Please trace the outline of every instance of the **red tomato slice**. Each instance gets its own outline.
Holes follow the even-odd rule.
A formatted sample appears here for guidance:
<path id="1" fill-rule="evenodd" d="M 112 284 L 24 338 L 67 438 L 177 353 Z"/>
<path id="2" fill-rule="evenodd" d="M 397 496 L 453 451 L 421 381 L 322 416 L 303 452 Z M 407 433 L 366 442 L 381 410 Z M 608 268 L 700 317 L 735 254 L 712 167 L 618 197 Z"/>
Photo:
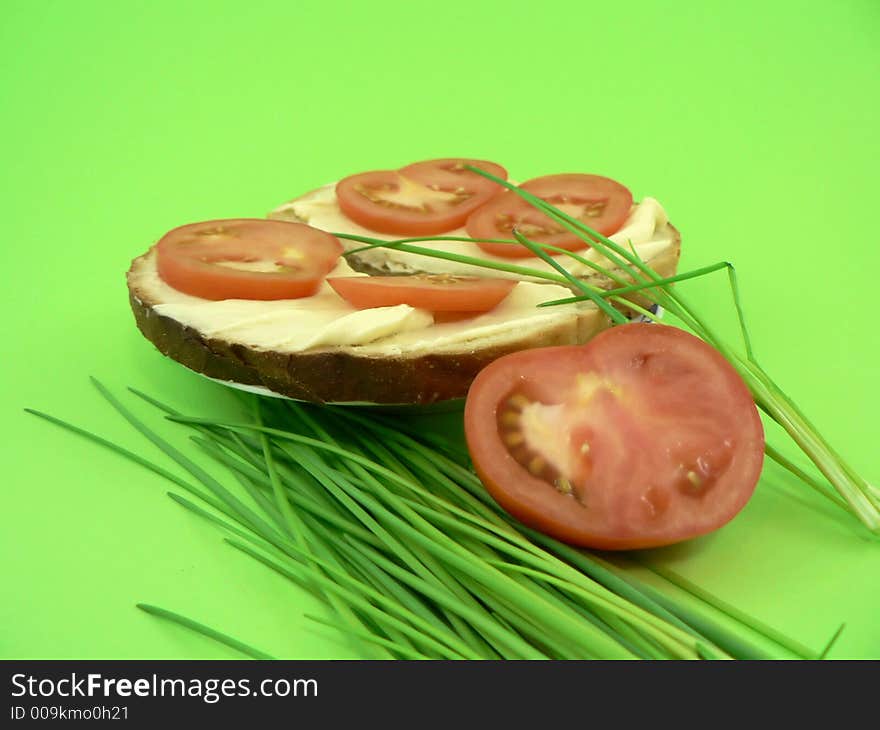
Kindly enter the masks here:
<path id="1" fill-rule="evenodd" d="M 162 237 L 156 246 L 158 273 L 165 282 L 184 293 L 210 300 L 235 299 L 273 300 L 298 298 L 314 294 L 329 271 L 333 269 L 343 249 L 339 241 L 332 235 L 303 224 L 283 221 L 256 219 L 228 219 L 189 224 L 173 229 Z"/>
<path id="2" fill-rule="evenodd" d="M 516 284 L 515 280 L 420 274 L 405 276 L 332 277 L 326 280 L 344 299 L 359 309 L 407 304 L 411 306 L 437 312 L 475 313 L 488 311 L 498 305 L 510 292 Z"/>
<path id="3" fill-rule="evenodd" d="M 415 163 L 396 171 L 377 171 L 358 174 L 343 179 L 336 186 L 337 201 L 342 212 L 353 221 L 373 231 L 400 236 L 424 236 L 438 234 L 461 227 L 472 212 L 503 190 L 498 184 L 464 168 L 464 164 L 471 164 L 504 179 L 508 176 L 504 168 L 492 162 L 459 158 L 450 158 Z"/>
<path id="4" fill-rule="evenodd" d="M 472 191 L 476 194 L 484 194 L 491 197 L 501 192 L 502 188 L 496 183 L 465 168 L 465 165 L 471 165 L 502 179 L 507 180 L 507 171 L 501 166 L 489 161 L 460 158 L 444 158 L 414 163 L 400 169 L 400 174 L 430 188 L 452 192 L 464 188 Z"/>
<path id="5" fill-rule="evenodd" d="M 573 545 L 603 549 L 635 549 L 671 544 L 710 532 L 730 521 L 751 497 L 763 465 L 763 426 L 749 391 L 737 372 L 712 346 L 678 328 L 654 324 L 626 324 L 607 329 L 585 345 L 531 349 L 504 356 L 480 372 L 471 387 L 465 406 L 465 433 L 475 469 L 489 492 L 504 509 L 527 525 Z"/>
<path id="6" fill-rule="evenodd" d="M 520 187 L 555 206 L 603 235 L 608 236 L 618 231 L 629 215 L 633 202 L 632 194 L 626 187 L 615 181 L 602 176 L 582 174 L 559 174 L 536 178 L 524 183 Z M 579 237 L 536 209 L 512 191 L 507 191 L 476 210 L 468 219 L 466 225 L 468 234 L 473 238 L 511 238 L 514 227 L 531 240 L 556 246 L 572 251 L 586 248 L 587 244 Z M 495 243 L 478 243 L 481 248 L 491 254 L 513 258 L 534 256 L 526 247 Z"/>

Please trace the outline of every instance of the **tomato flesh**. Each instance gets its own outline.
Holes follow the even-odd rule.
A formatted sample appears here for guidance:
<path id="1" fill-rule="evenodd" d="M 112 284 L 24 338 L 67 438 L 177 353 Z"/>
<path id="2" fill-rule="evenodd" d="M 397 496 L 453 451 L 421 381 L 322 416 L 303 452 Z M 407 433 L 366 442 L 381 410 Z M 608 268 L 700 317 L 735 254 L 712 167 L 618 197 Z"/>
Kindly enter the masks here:
<path id="1" fill-rule="evenodd" d="M 567 543 L 601 549 L 635 549 L 671 544 L 713 531 L 733 518 L 744 506 L 755 488 L 763 463 L 763 427 L 748 388 L 730 364 L 711 346 L 677 328 L 654 324 L 626 324 L 605 331 L 585 345 L 526 350 L 500 358 L 479 373 L 470 389 L 465 408 L 465 431 L 477 474 L 498 503 L 521 521 Z"/>
<path id="2" fill-rule="evenodd" d="M 465 188 L 475 194 L 486 195 L 491 197 L 501 192 L 502 188 L 496 183 L 467 169 L 466 165 L 476 167 L 497 177 L 506 180 L 508 176 L 506 170 L 501 166 L 490 161 L 460 158 L 444 158 L 410 164 L 400 169 L 400 174 L 430 188 L 452 192 Z"/>
<path id="3" fill-rule="evenodd" d="M 328 272 L 334 268 L 343 249 L 339 241 L 332 235 L 303 224 L 276 220 L 250 219 L 226 219 L 183 225 L 165 234 L 156 245 L 158 274 L 167 284 L 189 295 L 211 300 L 234 299 L 270 300 L 298 298 L 315 294 Z"/>
<path id="4" fill-rule="evenodd" d="M 504 179 L 508 176 L 504 168 L 492 162 L 459 158 L 448 158 L 414 163 L 396 171 L 389 170 L 366 172 L 350 176 L 337 183 L 336 194 L 340 210 L 351 220 L 373 231 L 398 236 L 424 236 L 444 233 L 462 226 L 472 212 L 502 191 L 501 186 L 465 168 L 465 164 L 471 164 Z"/>
<path id="5" fill-rule="evenodd" d="M 555 206 L 602 235 L 608 236 L 618 231 L 629 215 L 633 202 L 632 194 L 626 187 L 611 179 L 597 175 L 575 174 L 559 174 L 536 178 L 522 184 L 520 188 Z M 474 211 L 465 223 L 468 235 L 476 239 L 512 238 L 514 229 L 531 240 L 574 251 L 588 247 L 585 241 L 548 216 L 542 213 L 514 192 L 507 191 Z M 527 247 L 498 243 L 478 242 L 481 248 L 491 254 L 512 258 L 534 256 Z"/>
<path id="6" fill-rule="evenodd" d="M 328 284 L 352 305 L 360 309 L 404 304 L 436 312 L 477 313 L 493 309 L 508 295 L 516 284 L 515 280 L 419 274 L 406 276 L 333 277 L 327 279 Z"/>

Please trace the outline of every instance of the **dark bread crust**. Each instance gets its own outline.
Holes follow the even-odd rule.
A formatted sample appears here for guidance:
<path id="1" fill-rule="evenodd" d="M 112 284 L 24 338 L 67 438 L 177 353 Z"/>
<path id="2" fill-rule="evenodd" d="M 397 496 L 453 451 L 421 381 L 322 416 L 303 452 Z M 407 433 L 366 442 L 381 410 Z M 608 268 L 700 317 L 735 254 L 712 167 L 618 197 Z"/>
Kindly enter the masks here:
<path id="1" fill-rule="evenodd" d="M 528 346 L 522 340 L 497 347 L 453 353 L 440 353 L 411 357 L 365 357 L 340 348 L 313 352 L 285 353 L 261 350 L 221 339 L 211 338 L 172 318 L 157 313 L 142 291 L 131 284 L 131 274 L 142 258 L 135 260 L 129 273 L 130 302 L 138 328 L 162 353 L 192 370 L 214 378 L 250 385 L 259 385 L 288 397 L 315 402 L 367 402 L 381 404 L 427 404 L 464 397 L 476 374 L 491 362 L 501 356 Z M 539 345 L 574 344 L 585 337 L 577 337 L 573 327 L 569 324 L 544 333 Z"/>

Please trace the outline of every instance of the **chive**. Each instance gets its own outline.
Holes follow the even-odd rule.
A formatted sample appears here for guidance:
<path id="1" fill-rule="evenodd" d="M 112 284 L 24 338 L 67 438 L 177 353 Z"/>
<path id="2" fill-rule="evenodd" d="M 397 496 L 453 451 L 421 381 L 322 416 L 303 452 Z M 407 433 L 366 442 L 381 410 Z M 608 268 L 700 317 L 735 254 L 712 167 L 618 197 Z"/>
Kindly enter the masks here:
<path id="1" fill-rule="evenodd" d="M 576 596 L 591 603 L 598 600 L 595 596 L 577 586 L 550 574 L 525 566 L 515 566 L 507 565 L 507 569 L 521 572 L 557 586 L 571 595 Z M 646 634 L 650 631 L 649 636 L 658 643 L 675 658 L 688 658 L 691 648 L 680 639 L 686 639 L 693 637 L 686 637 L 682 634 L 678 637 L 672 637 L 663 631 L 654 629 L 650 624 L 646 624 L 641 628 Z M 612 604 L 603 606 L 607 609 L 617 607 Z M 598 601 L 599 606 L 606 602 Z"/>
<path id="2" fill-rule="evenodd" d="M 742 625 L 769 639 L 793 654 L 800 659 L 812 659 L 817 658 L 816 653 L 808 648 L 794 641 L 776 630 L 733 606 L 671 570 L 652 562 L 637 561 L 642 566 L 705 603 L 717 609 L 722 614 L 735 620 Z"/>
<path id="3" fill-rule="evenodd" d="M 347 625 L 342 625 L 308 614 L 304 614 L 304 618 L 319 624 L 325 625 L 338 630 L 344 633 L 348 633 L 356 637 L 366 641 L 375 643 L 397 653 L 402 659 L 413 660 L 429 660 L 433 658 L 418 652 L 409 647 L 394 641 L 388 640 L 365 631 L 354 629 Z"/>
<path id="4" fill-rule="evenodd" d="M 100 436 L 55 417 L 32 409 L 23 409 L 27 412 L 77 434 L 114 452 L 142 466 L 179 486 L 219 511 L 230 516 L 234 515 L 221 501 L 147 459 L 128 450 L 123 447 Z"/>
<path id="5" fill-rule="evenodd" d="M 517 246 L 522 244 L 518 240 L 477 238 L 450 236 L 431 236 L 390 240 L 378 239 L 356 235 L 340 233 L 332 234 L 339 238 L 369 243 L 364 246 L 344 252 L 344 256 L 354 255 L 377 248 L 388 248 L 400 250 L 402 245 L 414 242 L 436 242 L 495 243 Z M 569 256 L 583 265 L 594 270 L 599 274 L 623 285 L 626 281 L 613 271 L 606 268 L 569 250 L 551 244 L 535 242 L 542 250 Z M 523 275 L 523 268 L 509 262 L 495 262 L 500 265 L 496 270 Z M 477 267 L 485 267 L 486 259 L 473 259 Z M 525 275 L 537 276 L 543 270 L 530 270 L 535 273 Z"/>
<path id="6" fill-rule="evenodd" d="M 728 262 L 721 262 L 717 264 L 704 267 L 684 273 L 662 278 L 661 283 L 666 284 L 674 283 L 700 277 L 731 266 Z M 656 287 L 658 282 L 651 282 L 632 284 L 609 290 L 599 290 L 595 293 L 602 298 L 609 298 Z M 585 294 L 567 298 L 547 301 L 539 303 L 537 307 L 544 307 L 581 302 L 591 300 L 591 295 Z"/>
<path id="7" fill-rule="evenodd" d="M 276 506 L 284 519 L 286 531 L 294 537 L 302 548 L 307 548 L 307 544 L 304 526 L 291 507 L 277 473 L 272 455 L 268 438 L 264 433 L 260 433 L 259 437 L 265 462 L 265 466 L 275 499 Z M 258 425 L 263 425 L 260 409 L 260 403 L 259 399 L 254 399 L 254 416 Z"/>
<path id="8" fill-rule="evenodd" d="M 224 487 L 213 477 L 165 440 L 142 423 L 127 409 L 96 379 L 92 378 L 92 382 L 102 396 L 136 429 L 214 493 L 224 504 L 236 513 L 247 523 L 255 527 L 258 531 L 271 534 L 277 534 L 275 530 L 271 527 Z"/>
<path id="9" fill-rule="evenodd" d="M 373 548 L 347 535 L 339 537 L 327 532 L 323 538 L 330 540 L 335 540 L 338 551 L 346 556 L 348 562 L 358 566 L 362 573 L 373 581 L 376 588 L 398 601 L 413 613 L 425 621 L 434 622 L 442 620 L 434 610 L 404 583 L 397 581 L 373 561 L 365 558 L 369 551 L 373 550 L 377 555 L 381 554 Z"/>
<path id="10" fill-rule="evenodd" d="M 818 659 L 825 660 L 842 633 L 845 627 L 845 623 L 842 623 L 838 628 L 821 652 Z"/>
<path id="11" fill-rule="evenodd" d="M 372 560 L 375 565 L 382 568 L 388 575 L 417 590 L 424 595 L 447 607 L 471 621 L 474 627 L 483 631 L 487 639 L 500 646 L 500 650 L 506 658 L 542 658 L 533 648 L 516 636 L 515 632 L 500 630 L 482 610 L 460 602 L 453 596 L 440 590 L 434 585 L 406 571 L 371 548 L 363 545 L 358 548 Z"/>
<path id="12" fill-rule="evenodd" d="M 579 289 L 595 304 L 611 318 L 612 322 L 619 324 L 626 322 L 627 318 L 607 303 L 603 298 L 599 296 L 594 288 L 589 286 L 578 278 L 572 275 L 558 262 L 534 243 L 514 229 L 513 233 L 519 242 L 563 275 L 572 287 Z"/>
<path id="13" fill-rule="evenodd" d="M 178 624 L 232 648 L 255 659 L 272 660 L 274 657 L 232 637 L 179 614 L 150 604 L 139 603 L 135 606 L 147 613 Z"/>
<path id="14" fill-rule="evenodd" d="M 290 508 L 287 494 L 281 484 L 277 474 L 268 444 L 268 440 L 264 438 L 263 450 L 266 468 L 269 473 L 269 480 L 277 500 L 287 506 L 288 513 L 286 521 L 290 531 L 295 531 L 297 536 L 297 544 L 312 557 L 317 556 L 329 561 L 333 565 L 338 567 L 342 565 L 334 554 L 334 550 L 330 546 L 333 541 L 315 541 L 312 532 L 306 528 L 305 522 L 299 519 Z M 348 626 L 358 628 L 362 625 L 361 621 L 351 609 L 336 594 L 316 588 L 312 591 L 323 597 L 336 612 L 346 620 Z M 405 641 L 405 637 L 395 637 L 396 630 L 384 626 L 384 631 L 391 638 L 395 638 L 399 641 Z M 315 542 L 315 548 L 310 550 L 309 542 Z M 290 553 L 289 549 L 285 552 Z"/>
<path id="15" fill-rule="evenodd" d="M 468 607 L 472 610 L 480 610 L 479 604 L 468 594 L 460 589 L 443 566 L 430 551 L 426 551 L 422 545 L 409 545 L 405 550 L 401 541 L 388 542 L 388 538 L 394 531 L 388 530 L 386 524 L 371 518 L 369 523 L 375 533 L 383 535 L 387 543 L 407 565 L 411 569 L 424 580 L 438 584 L 443 589 L 451 593 L 457 602 Z M 333 481 L 334 490 L 341 488 L 341 492 L 336 492 L 360 515 L 375 514 L 369 510 L 364 510 L 362 505 L 356 501 L 351 501 L 351 490 L 357 490 L 348 478 L 340 474 Z M 441 603 L 441 609 L 462 637 L 472 645 L 480 642 L 479 637 L 473 634 L 467 624 L 463 623 Z M 364 474 L 368 483 L 375 489 L 382 490 L 382 485 L 371 479 L 369 474 Z"/>
<path id="16" fill-rule="evenodd" d="M 495 243 L 516 245 L 516 242 L 509 239 L 472 238 L 468 237 L 448 236 L 433 236 L 415 237 L 391 240 L 392 241 L 343 233 L 333 233 L 332 235 L 354 241 L 370 242 L 363 246 L 343 252 L 343 256 L 356 255 L 377 248 L 390 247 L 394 248 L 402 244 L 421 242 L 440 242 Z"/>
<path id="17" fill-rule="evenodd" d="M 264 541 L 258 536 L 243 530 L 211 513 L 182 496 L 170 491 L 165 493 L 179 505 L 200 517 L 218 526 L 243 539 L 262 545 L 270 545 L 270 543 Z"/>
<path id="18" fill-rule="evenodd" d="M 302 481 L 294 482 L 282 475 L 282 479 L 289 498 L 297 507 L 336 528 L 352 534 L 362 540 L 373 541 L 377 544 L 381 544 L 379 540 L 371 533 L 338 512 L 331 509 L 309 496 L 296 489 L 297 485 L 302 485 Z M 238 471 L 247 479 L 251 479 L 270 488 L 268 477 L 248 464 L 234 461 L 214 447 L 211 454 L 221 462 Z"/>
<path id="19" fill-rule="evenodd" d="M 233 476 L 249 495 L 257 507 L 263 511 L 283 533 L 288 529 L 283 517 L 275 505 L 259 490 L 251 479 L 243 473 L 232 466 L 228 466 L 230 472 Z M 216 443 L 197 436 L 191 436 L 190 439 L 211 456 L 222 463 L 224 458 L 221 449 Z"/>
<path id="20" fill-rule="evenodd" d="M 430 556 L 417 548 L 405 549 L 401 543 L 391 539 L 390 533 L 381 528 L 360 508 L 348 502 L 356 515 L 369 526 L 373 528 L 374 534 L 378 535 L 407 562 L 410 567 L 425 578 L 440 580 L 447 589 L 457 593 L 459 598 L 463 600 L 470 600 L 469 596 L 463 595 L 450 580 L 444 569 Z M 332 474 L 311 460 L 309 467 L 316 475 L 321 474 L 330 481 L 327 485 L 336 495 L 344 495 L 338 491 L 339 485 L 348 480 L 343 474 Z M 473 634 L 468 626 L 460 622 L 455 615 L 446 614 L 447 619 L 451 622 L 463 639 L 473 646 L 481 643 L 479 637 Z M 348 496 L 341 496 L 346 501 Z"/>
<path id="21" fill-rule="evenodd" d="M 206 501 L 210 498 L 195 487 L 169 471 L 119 445 L 91 432 L 48 414 L 25 407 L 24 411 L 86 438 L 117 453 L 178 485 Z"/>
<path id="22" fill-rule="evenodd" d="M 596 626 L 601 630 L 612 634 L 618 642 L 640 658 L 645 659 L 666 659 L 667 657 L 658 645 L 640 633 L 637 628 L 616 616 L 607 612 L 590 610 L 571 597 L 551 585 L 544 585 L 544 590 L 566 605 L 573 611 L 583 618 Z M 524 574 L 522 579 L 529 579 Z"/>
<path id="23" fill-rule="evenodd" d="M 164 452 L 184 467 L 220 498 L 223 503 L 243 519 L 245 523 L 273 545 L 284 545 L 281 535 L 254 514 L 216 480 L 135 418 L 106 388 L 93 378 L 92 382 L 108 402 L 139 431 L 160 448 Z M 343 604 L 338 602 L 336 596 L 329 596 L 328 599 L 333 607 L 347 620 L 356 625 L 360 625 L 359 619 Z M 135 393 L 165 412 L 176 413 L 173 409 L 139 393 Z M 208 433 L 212 431 L 209 426 Z"/>
<path id="24" fill-rule="evenodd" d="M 254 550 L 243 543 L 228 539 L 227 543 L 261 562 L 285 576 L 303 574 L 321 584 L 327 590 L 335 593 L 355 607 L 369 614 L 382 616 L 382 620 L 387 622 L 399 629 L 417 642 L 430 647 L 446 658 L 477 659 L 481 657 L 472 654 L 469 648 L 447 632 L 442 631 L 438 625 L 423 621 L 389 598 L 346 573 L 326 563 L 322 564 L 328 575 L 316 572 L 310 572 L 302 566 L 292 562 L 282 565 L 274 559 Z M 314 560 L 319 566 L 322 561 Z"/>
<path id="25" fill-rule="evenodd" d="M 628 632 L 629 625 L 625 621 L 616 622 L 614 616 L 610 616 L 588 604 L 579 604 L 550 585 L 535 579 L 509 558 L 505 559 L 489 558 L 490 563 L 508 574 L 510 578 L 550 603 L 575 616 L 578 621 L 587 621 L 591 626 L 585 625 L 584 633 L 595 632 L 606 635 L 636 658 L 645 658 L 645 654 L 639 646 L 631 640 L 631 636 L 641 637 L 636 628 Z M 555 636 L 540 624 L 540 617 L 531 612 L 511 605 L 510 610 L 517 614 L 521 620 L 529 623 L 535 633 L 535 640 L 544 640 L 549 636 Z M 585 653 L 581 655 L 575 654 L 570 658 L 582 659 L 588 657 Z M 568 646 L 567 636 L 560 635 L 558 639 Z"/>
<path id="26" fill-rule="evenodd" d="M 459 599 L 474 608 L 479 608 L 479 604 L 456 584 L 444 567 L 424 551 L 416 548 L 413 552 L 422 565 L 436 577 L 439 582 Z M 480 650 L 486 648 L 482 639 L 464 622 L 456 614 L 443 610 L 444 614 L 455 629 L 468 643 Z M 305 412 L 292 404 L 291 408 L 304 420 L 316 434 L 327 440 L 339 444 L 326 430 L 322 428 Z M 386 466 L 390 466 L 399 474 L 407 478 L 413 478 L 403 466 L 388 453 L 379 451 L 383 457 L 383 462 Z M 382 490 L 382 485 L 360 466 L 351 466 L 348 471 L 354 476 L 358 476 L 370 483 L 373 488 Z M 373 449 L 381 449 L 380 444 L 371 444 Z M 423 576 L 425 571 L 419 571 Z M 364 455 L 363 449 L 360 454 Z"/>
<path id="27" fill-rule="evenodd" d="M 823 496 L 832 501 L 840 507 L 846 509 L 848 504 L 823 484 L 795 464 L 775 448 L 765 442 L 765 451 L 766 455 L 810 486 Z"/>
<path id="28" fill-rule="evenodd" d="M 425 247 L 415 247 L 397 241 L 393 242 L 346 234 L 335 234 L 335 236 L 345 239 L 370 242 L 376 247 L 392 247 L 396 250 L 422 255 L 427 257 L 450 261 L 513 274 L 520 276 L 541 279 L 560 284 L 567 284 L 567 278 L 541 270 L 503 262 L 499 262 Z"/>

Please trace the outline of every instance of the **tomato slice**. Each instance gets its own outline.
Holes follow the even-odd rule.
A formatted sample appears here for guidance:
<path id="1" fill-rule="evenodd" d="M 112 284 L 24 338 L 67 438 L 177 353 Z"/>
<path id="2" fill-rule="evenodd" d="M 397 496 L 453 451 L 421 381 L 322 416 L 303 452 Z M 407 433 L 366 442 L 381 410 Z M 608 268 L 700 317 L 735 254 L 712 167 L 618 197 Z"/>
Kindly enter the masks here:
<path id="1" fill-rule="evenodd" d="M 418 236 L 438 234 L 462 227 L 470 214 L 479 207 L 501 192 L 501 186 L 465 168 L 464 164 L 471 164 L 504 179 L 508 177 L 504 168 L 492 162 L 461 158 L 447 158 L 414 163 L 396 171 L 373 171 L 350 176 L 337 183 L 336 192 L 338 203 L 343 213 L 353 221 L 373 231 L 400 236 Z"/>
<path id="2" fill-rule="evenodd" d="M 583 346 L 563 346 L 520 351 L 498 359 L 478 374 L 467 396 L 464 416 L 467 442 L 477 472 L 489 492 L 503 508 L 524 523 L 567 543 L 601 549 L 633 549 L 666 545 L 705 534 L 727 523 L 741 510 L 753 492 L 763 464 L 764 430 L 752 397 L 739 375 L 715 348 L 678 328 L 655 324 L 625 324 L 608 329 Z"/>
<path id="3" fill-rule="evenodd" d="M 441 275 L 418 274 L 405 276 L 331 277 L 326 280 L 344 299 L 359 309 L 405 304 L 435 312 L 449 312 L 476 313 L 490 310 L 499 304 L 510 292 L 516 284 L 515 280 Z"/>
<path id="4" fill-rule="evenodd" d="M 535 195 L 581 221 L 600 234 L 607 236 L 619 231 L 629 214 L 634 200 L 629 189 L 614 180 L 597 175 L 579 174 L 558 174 L 536 178 L 522 184 L 520 188 Z M 468 219 L 466 225 L 467 233 L 473 238 L 512 238 L 514 228 L 531 240 L 574 251 L 588 247 L 582 239 L 539 211 L 514 192 L 507 191 L 474 211 Z M 482 249 L 494 255 L 514 258 L 534 256 L 526 247 L 500 243 L 478 243 Z"/>
<path id="5" fill-rule="evenodd" d="M 184 293 L 210 300 L 233 299 L 269 300 L 298 298 L 314 294 L 328 272 L 334 268 L 343 248 L 338 240 L 330 234 L 300 223 L 258 219 L 226 219 L 189 224 L 173 229 L 161 238 L 156 247 L 158 274 L 165 282 Z"/>

